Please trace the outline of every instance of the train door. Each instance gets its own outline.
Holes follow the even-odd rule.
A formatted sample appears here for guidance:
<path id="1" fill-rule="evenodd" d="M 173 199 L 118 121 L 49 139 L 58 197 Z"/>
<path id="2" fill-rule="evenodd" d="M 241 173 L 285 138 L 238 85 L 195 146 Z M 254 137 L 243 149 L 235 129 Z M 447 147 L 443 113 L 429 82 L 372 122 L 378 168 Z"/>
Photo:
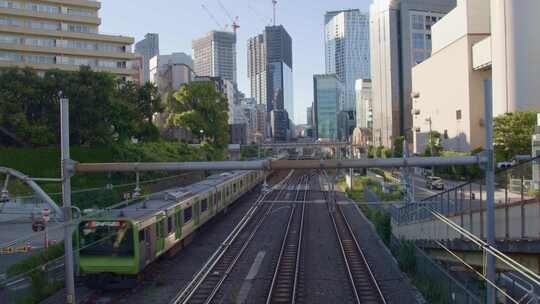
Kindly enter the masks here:
<path id="1" fill-rule="evenodd" d="M 201 212 L 200 205 L 200 200 L 197 199 L 193 205 L 194 210 L 194 220 L 195 226 L 198 226 L 199 224 L 200 216 Z"/>
<path id="2" fill-rule="evenodd" d="M 157 256 L 164 250 L 165 244 L 165 223 L 166 217 L 163 215 L 159 215 L 156 224 L 156 256 Z"/>
<path id="3" fill-rule="evenodd" d="M 150 227 L 147 227 L 139 231 L 139 235 L 140 253 L 141 257 L 140 258 L 140 263 L 141 269 L 142 269 L 151 262 L 152 256 L 151 236 L 150 231 Z"/>
<path id="4" fill-rule="evenodd" d="M 175 210 L 174 218 L 175 220 L 175 226 L 176 230 L 175 231 L 175 235 L 176 239 L 181 239 L 182 235 L 183 217 L 183 213 L 181 207 L 177 207 Z"/>
<path id="5" fill-rule="evenodd" d="M 213 195 L 213 201 L 214 211 L 216 214 L 219 209 L 219 192 L 216 190 Z"/>

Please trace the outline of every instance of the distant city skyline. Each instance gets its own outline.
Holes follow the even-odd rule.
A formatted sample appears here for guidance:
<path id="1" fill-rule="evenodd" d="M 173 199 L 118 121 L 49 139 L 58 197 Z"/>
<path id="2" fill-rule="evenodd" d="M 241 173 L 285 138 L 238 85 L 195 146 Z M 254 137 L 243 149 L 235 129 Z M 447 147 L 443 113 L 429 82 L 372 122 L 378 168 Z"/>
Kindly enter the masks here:
<path id="1" fill-rule="evenodd" d="M 177 52 L 191 53 L 191 41 L 213 30 L 221 30 L 201 7 L 201 0 L 188 0 L 172 4 L 164 0 L 147 1 L 143 0 L 132 0 L 128 7 L 122 1 L 102 0 L 102 8 L 99 13 L 103 23 L 100 30 L 104 33 L 113 33 L 135 37 L 136 42 L 142 39 L 146 33 L 158 33 L 160 37 L 160 52 L 166 54 Z M 300 0 L 293 2 L 279 1 L 277 11 L 277 23 L 285 26 L 293 39 L 294 85 L 294 121 L 298 124 L 306 123 L 306 109 L 313 102 L 313 74 L 325 73 L 324 54 L 324 16 L 327 11 L 346 9 L 360 9 L 364 14 L 368 12 L 370 0 L 342 0 L 330 2 L 319 0 Z M 261 33 L 272 18 L 272 5 L 270 0 L 251 0 L 247 1 L 221 0 L 232 16 L 239 16 L 239 22 L 241 27 L 238 31 L 237 44 L 237 78 L 239 89 L 249 96 L 250 84 L 247 75 L 247 42 L 249 38 Z M 221 24 L 227 23 L 227 17 L 215 0 L 207 0 L 203 3 L 211 10 Z M 303 18 L 298 18 L 300 10 Z"/>

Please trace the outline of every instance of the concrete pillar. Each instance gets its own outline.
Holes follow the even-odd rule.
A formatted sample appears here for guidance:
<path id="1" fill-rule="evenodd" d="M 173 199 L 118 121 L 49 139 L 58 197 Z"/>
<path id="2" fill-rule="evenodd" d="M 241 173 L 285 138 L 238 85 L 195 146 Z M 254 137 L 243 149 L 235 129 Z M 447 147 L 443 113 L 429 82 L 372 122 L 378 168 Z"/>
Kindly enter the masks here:
<path id="1" fill-rule="evenodd" d="M 538 98 L 540 91 L 537 74 L 540 69 L 540 23 L 540 0 L 491 0 L 492 73 L 493 85 L 493 104 L 494 116 L 509 112 L 529 110 L 540 111 L 540 105 Z"/>

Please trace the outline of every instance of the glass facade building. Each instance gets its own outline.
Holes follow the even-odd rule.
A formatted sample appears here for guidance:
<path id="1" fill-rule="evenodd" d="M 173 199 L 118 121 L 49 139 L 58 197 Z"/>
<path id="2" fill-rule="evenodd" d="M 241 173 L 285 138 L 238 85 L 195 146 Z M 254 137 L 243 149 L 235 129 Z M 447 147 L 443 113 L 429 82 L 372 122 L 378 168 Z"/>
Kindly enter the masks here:
<path id="1" fill-rule="evenodd" d="M 287 139 L 290 127 L 288 122 L 289 118 L 293 116 L 294 111 L 293 90 L 292 39 L 283 26 L 267 26 L 263 34 L 258 35 L 248 40 L 248 77 L 250 78 L 251 90 L 251 97 L 255 98 L 258 104 L 262 104 L 266 105 L 267 113 L 267 119 L 270 127 L 265 137 L 271 137 L 277 141 L 283 141 Z"/>
<path id="2" fill-rule="evenodd" d="M 315 138 L 321 138 L 335 140 L 338 138 L 338 121 L 339 105 L 341 101 L 344 87 L 338 78 L 336 74 L 327 74 L 325 75 L 314 75 L 314 122 Z"/>
<path id="3" fill-rule="evenodd" d="M 348 10 L 334 11 L 325 13 L 325 60 L 326 74 L 336 74 L 344 86 L 344 95 L 343 102 L 340 106 L 340 110 L 345 111 L 354 111 L 356 98 L 355 93 L 355 83 L 357 79 L 371 79 L 370 66 L 369 18 L 369 15 L 364 13 L 357 9 Z"/>

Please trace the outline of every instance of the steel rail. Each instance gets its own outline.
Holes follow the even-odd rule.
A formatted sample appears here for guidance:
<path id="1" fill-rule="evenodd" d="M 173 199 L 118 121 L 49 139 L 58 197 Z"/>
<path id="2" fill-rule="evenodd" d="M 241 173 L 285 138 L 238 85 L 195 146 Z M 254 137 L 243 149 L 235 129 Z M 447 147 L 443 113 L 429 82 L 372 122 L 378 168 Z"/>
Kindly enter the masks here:
<path id="1" fill-rule="evenodd" d="M 368 262 L 346 217 L 339 205 L 335 205 L 333 209 L 329 211 L 338 240 L 343 258 L 346 266 L 349 279 L 353 288 L 353 294 L 357 303 L 362 303 L 364 302 L 363 298 L 373 298 L 366 302 L 372 303 L 374 299 L 377 303 L 386 304 L 386 301 L 382 292 Z M 368 278 L 370 287 L 362 291 L 358 288 L 360 284 L 356 277 L 360 275 L 366 275 L 359 272 L 361 269 L 353 270 L 353 266 L 360 268 L 365 268 Z M 349 237 L 355 245 L 350 249 L 355 250 L 359 260 L 354 260 L 354 253 L 347 249 L 344 243 L 347 236 L 339 231 L 344 231 Z M 338 224 L 345 226 L 340 228 Z M 373 294 L 373 289 L 375 289 L 375 294 Z"/>
<path id="2" fill-rule="evenodd" d="M 481 165 L 487 163 L 486 156 L 477 155 L 473 156 L 449 157 L 422 157 L 400 158 L 372 159 L 342 160 L 274 160 L 240 161 L 198 162 L 145 163 L 74 163 L 71 168 L 75 173 L 120 172 L 174 171 L 195 171 L 224 170 L 228 171 L 235 170 L 276 170 L 299 169 L 333 169 L 356 168 L 367 168 L 412 167 L 435 166 L 466 165 Z"/>
<path id="3" fill-rule="evenodd" d="M 285 231 L 279 255 L 273 277 L 267 297 L 266 304 L 281 302 L 295 303 L 296 299 L 296 292 L 298 280 L 303 229 L 304 224 L 305 204 L 302 203 L 298 229 L 296 232 L 298 235 L 298 239 L 295 243 L 294 237 L 291 233 L 291 228 L 293 225 L 294 218 L 298 211 L 298 207 L 293 205 Z M 303 176 L 299 184 L 295 198 L 296 202 L 299 199 L 301 191 L 305 191 L 301 201 L 305 203 L 307 196 L 307 188 L 303 190 L 301 188 L 304 183 L 307 185 L 309 181 L 309 176 Z M 294 273 L 287 275 L 287 271 L 284 271 L 283 264 L 291 261 L 287 261 L 294 253 Z M 288 285 L 293 289 L 287 294 L 283 294 L 279 300 L 277 299 L 278 295 L 276 295 L 278 287 L 283 284 Z M 286 252 L 293 250 L 296 252 Z"/>
<path id="4" fill-rule="evenodd" d="M 245 228 L 255 216 L 256 213 L 263 204 L 260 203 L 269 195 L 274 192 L 268 192 L 258 198 L 255 204 L 250 208 L 246 214 L 212 256 L 208 260 L 185 288 L 180 291 L 169 303 L 172 304 L 188 303 L 201 286 L 222 259 Z M 219 280 L 203 303 L 209 303 L 215 295 L 217 291 L 230 272 L 234 265 L 254 236 L 272 209 L 270 205 L 259 220 L 237 255 L 233 260 L 222 278 Z M 293 173 L 292 171 L 288 176 L 273 188 L 281 187 L 282 184 L 287 184 Z M 285 188 L 280 188 L 277 197 L 279 197 Z"/>

